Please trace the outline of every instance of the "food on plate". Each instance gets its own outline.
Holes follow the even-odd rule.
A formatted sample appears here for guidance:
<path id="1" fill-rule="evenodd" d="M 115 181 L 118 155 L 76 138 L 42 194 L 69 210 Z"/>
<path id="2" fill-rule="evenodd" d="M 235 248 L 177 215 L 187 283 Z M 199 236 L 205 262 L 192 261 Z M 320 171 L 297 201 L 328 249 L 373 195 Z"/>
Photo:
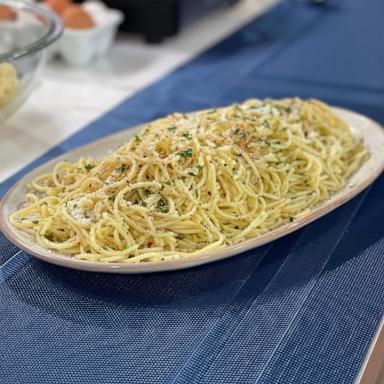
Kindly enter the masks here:
<path id="1" fill-rule="evenodd" d="M 13 21 L 17 19 L 17 13 L 11 8 L 5 5 L 0 5 L 0 22 L 3 21 Z"/>
<path id="2" fill-rule="evenodd" d="M 317 100 L 302 100 L 293 98 L 280 100 L 249 100 L 243 103 L 189 114 L 176 113 L 148 124 L 140 133 L 101 160 L 83 157 L 74 163 L 64 161 L 56 164 L 51 172 L 37 177 L 28 187 L 24 207 L 10 216 L 10 223 L 36 240 L 42 247 L 79 259 L 93 261 L 130 263 L 172 260 L 202 253 L 244 241 L 308 215 L 313 208 L 343 188 L 350 177 L 368 157 L 367 151 L 359 138 L 353 136 L 348 126 L 335 115 L 328 106 Z"/>
<path id="3" fill-rule="evenodd" d="M 12 64 L 8 63 L 0 63 L 0 109 L 8 104 L 13 100 L 16 95 L 18 86 L 18 82 L 17 73 L 15 68 Z"/>
<path id="4" fill-rule="evenodd" d="M 95 27 L 95 23 L 89 14 L 79 5 L 72 5 L 67 7 L 62 14 L 63 23 L 66 28 L 79 29 L 86 29 Z"/>

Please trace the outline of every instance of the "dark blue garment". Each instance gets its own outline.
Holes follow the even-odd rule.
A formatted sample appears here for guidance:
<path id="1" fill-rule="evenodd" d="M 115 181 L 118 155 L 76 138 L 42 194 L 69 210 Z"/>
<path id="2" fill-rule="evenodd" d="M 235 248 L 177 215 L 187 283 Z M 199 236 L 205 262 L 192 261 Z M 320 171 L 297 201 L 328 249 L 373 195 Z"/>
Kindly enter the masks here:
<path id="1" fill-rule="evenodd" d="M 263 247 L 223 261 L 184 271 L 138 276 L 103 275 L 64 269 L 35 260 L 0 236 L 0 382 L 5 383 L 273 383 L 293 384 L 302 383 L 353 383 L 384 311 L 384 203 L 384 180 L 382 176 L 374 185 L 351 201 L 325 217 L 297 232 Z M 327 102 L 357 110 L 384 123 L 384 50 L 382 46 L 384 3 L 380 0 L 353 0 L 333 1 L 330 6 L 312 6 L 294 0 L 284 1 L 265 15 L 251 23 L 192 61 L 128 100 L 53 149 L 0 185 L 0 196 L 21 176 L 37 165 L 75 147 L 106 135 L 174 111 L 187 111 L 239 101 L 252 97 L 276 97 L 295 96 L 320 98 Z"/>

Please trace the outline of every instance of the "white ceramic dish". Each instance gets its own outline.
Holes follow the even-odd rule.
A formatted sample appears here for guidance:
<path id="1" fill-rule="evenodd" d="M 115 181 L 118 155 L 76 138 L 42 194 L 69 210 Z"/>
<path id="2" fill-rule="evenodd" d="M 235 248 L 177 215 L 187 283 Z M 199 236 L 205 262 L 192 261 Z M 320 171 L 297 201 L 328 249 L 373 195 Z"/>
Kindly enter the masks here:
<path id="1" fill-rule="evenodd" d="M 108 8 L 98 1 L 88 1 L 83 4 L 84 8 L 89 14 L 95 22 L 95 28 L 80 30 L 65 28 L 61 38 L 53 48 L 53 53 L 58 53 L 68 64 L 75 65 L 86 65 L 97 59 L 106 55 L 112 44 L 116 34 L 119 25 L 123 22 L 124 18 L 123 13 L 118 10 Z"/>
<path id="2" fill-rule="evenodd" d="M 83 3 L 82 5 L 95 22 L 95 27 L 88 29 L 78 29 L 64 28 L 61 38 L 47 50 L 48 59 L 58 54 L 67 63 L 71 65 L 86 65 L 106 55 L 112 44 L 116 35 L 118 27 L 124 21 L 124 14 L 119 10 L 107 8 L 102 2 L 94 0 L 90 0 Z M 12 34 L 18 46 L 27 46 L 40 37 L 44 31 L 44 28 L 38 20 L 33 15 L 20 13 L 16 21 L 10 21 L 0 22 L 0 30 Z"/>
<path id="3" fill-rule="evenodd" d="M 328 213 L 349 200 L 363 190 L 379 176 L 384 169 L 384 129 L 374 121 L 359 114 L 339 108 L 334 108 L 335 113 L 348 123 L 353 133 L 363 138 L 364 142 L 370 153 L 370 157 L 350 180 L 345 188 L 317 207 L 306 217 L 275 229 L 259 237 L 245 241 L 241 243 L 204 254 L 173 261 L 137 263 L 138 264 L 106 263 L 79 260 L 44 249 L 11 226 L 8 221 L 10 214 L 16 210 L 23 200 L 25 193 L 25 186 L 38 175 L 51 170 L 56 162 L 62 159 L 74 161 L 82 155 L 87 155 L 97 158 L 101 158 L 137 133 L 141 126 L 129 129 L 110 136 L 74 150 L 48 162 L 35 169 L 20 180 L 8 191 L 1 203 L 0 210 L 0 227 L 7 238 L 19 247 L 39 259 L 62 266 L 76 269 L 99 272 L 120 273 L 130 274 L 155 272 L 182 269 L 216 261 L 238 254 L 250 249 L 258 247 L 290 233 L 302 227 Z"/>

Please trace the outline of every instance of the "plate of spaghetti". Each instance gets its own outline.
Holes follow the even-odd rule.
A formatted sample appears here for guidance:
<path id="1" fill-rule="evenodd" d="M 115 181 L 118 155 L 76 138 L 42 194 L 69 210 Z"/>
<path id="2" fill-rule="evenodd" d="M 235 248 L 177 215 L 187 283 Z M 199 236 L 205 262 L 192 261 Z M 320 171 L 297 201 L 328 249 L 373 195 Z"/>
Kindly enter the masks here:
<path id="1" fill-rule="evenodd" d="M 1 227 L 4 234 L 21 249 L 43 260 L 59 265 L 89 271 L 124 273 L 141 273 L 180 269 L 220 260 L 262 245 L 295 231 L 336 208 L 363 190 L 380 175 L 384 167 L 384 131 L 377 123 L 355 112 L 327 106 L 319 100 L 281 99 L 249 100 L 243 103 L 185 114 L 175 113 L 139 127 L 131 128 L 69 152 L 37 168 L 20 180 L 8 192 L 1 203 Z"/>

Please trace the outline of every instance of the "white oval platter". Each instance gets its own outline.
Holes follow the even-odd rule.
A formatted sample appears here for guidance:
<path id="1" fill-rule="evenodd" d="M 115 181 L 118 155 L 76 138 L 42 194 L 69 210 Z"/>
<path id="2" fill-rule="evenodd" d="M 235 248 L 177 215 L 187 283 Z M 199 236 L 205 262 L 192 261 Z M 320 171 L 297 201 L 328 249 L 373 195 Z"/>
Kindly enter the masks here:
<path id="1" fill-rule="evenodd" d="M 330 199 L 313 209 L 307 216 L 275 229 L 258 237 L 247 240 L 238 244 L 224 247 L 220 249 L 202 254 L 170 261 L 133 263 L 107 263 L 78 260 L 74 258 L 44 249 L 36 243 L 11 226 L 8 220 L 10 214 L 17 210 L 25 196 L 25 186 L 38 175 L 50 171 L 55 163 L 61 160 L 75 161 L 81 156 L 90 156 L 100 159 L 136 134 L 143 127 L 140 126 L 122 131 L 64 154 L 38 167 L 19 180 L 5 195 L 0 205 L 0 228 L 7 238 L 24 251 L 40 259 L 60 266 L 89 271 L 100 272 L 129 274 L 140 273 L 148 273 L 182 269 L 200 265 L 224 259 L 263 245 L 295 231 L 328 213 L 354 197 L 372 183 L 384 171 L 384 129 L 379 124 L 364 116 L 351 111 L 339 108 L 333 108 L 334 112 L 349 125 L 354 134 L 361 137 L 370 154 L 369 158 L 349 181 L 343 190 L 333 195 Z"/>

